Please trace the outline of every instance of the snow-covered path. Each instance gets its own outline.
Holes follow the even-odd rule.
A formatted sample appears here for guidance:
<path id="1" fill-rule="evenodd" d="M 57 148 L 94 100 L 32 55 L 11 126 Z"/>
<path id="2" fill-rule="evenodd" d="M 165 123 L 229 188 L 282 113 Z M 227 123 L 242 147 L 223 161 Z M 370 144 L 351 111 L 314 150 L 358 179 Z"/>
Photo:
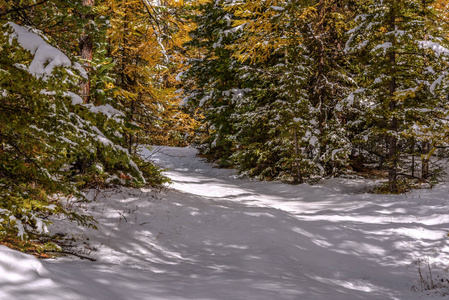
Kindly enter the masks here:
<path id="1" fill-rule="evenodd" d="M 443 269 L 449 266 L 449 245 L 447 235 L 449 228 L 449 185 L 441 185 L 431 190 L 421 190 L 398 196 L 365 194 L 364 189 L 368 182 L 361 180 L 332 179 L 314 186 L 304 185 L 296 186 L 236 179 L 232 171 L 213 168 L 196 157 L 195 149 L 162 147 L 151 153 L 145 149 L 142 153 L 168 169 L 167 174 L 173 181 L 171 189 L 163 193 L 126 189 L 106 191 L 98 195 L 96 201 L 84 207 L 99 221 L 99 230 L 77 229 L 72 225 L 63 223 L 55 232 L 65 230 L 71 226 L 73 232 L 84 235 L 95 250 L 89 254 L 98 260 L 93 262 L 70 258 L 43 261 L 0 247 L 0 299 L 246 299 L 426 299 L 429 293 L 411 291 L 413 286 L 419 287 L 418 262 L 422 261 L 424 277 L 428 260 L 432 265 L 434 278 L 439 274 L 448 277 Z M 20 269 L 14 266 L 21 261 Z"/>

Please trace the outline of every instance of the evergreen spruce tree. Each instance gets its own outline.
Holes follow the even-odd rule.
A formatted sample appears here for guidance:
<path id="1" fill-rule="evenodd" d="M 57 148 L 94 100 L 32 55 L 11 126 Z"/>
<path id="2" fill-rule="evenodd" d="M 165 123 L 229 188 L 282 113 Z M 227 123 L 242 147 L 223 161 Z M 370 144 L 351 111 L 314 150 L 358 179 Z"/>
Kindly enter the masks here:
<path id="1" fill-rule="evenodd" d="M 392 193 L 400 192 L 399 177 L 404 175 L 408 168 L 404 156 L 407 145 L 416 143 L 427 158 L 432 148 L 441 143 L 436 136 L 441 136 L 442 120 L 447 109 L 446 92 L 442 89 L 435 89 L 438 79 L 445 67 L 445 61 L 443 57 L 449 53 L 445 47 L 446 43 L 431 5 L 434 1 L 416 1 L 402 0 L 400 1 L 371 1 L 362 14 L 356 17 L 357 26 L 350 31 L 351 36 L 346 46 L 346 52 L 356 51 L 361 58 L 359 68 L 360 72 L 359 83 L 361 88 L 351 94 L 348 100 L 359 112 L 359 116 L 352 124 L 359 132 L 355 138 L 359 141 L 365 143 L 367 151 L 375 154 L 379 157 L 378 162 L 383 163 L 388 172 L 388 191 Z M 422 166 L 423 171 L 428 168 L 424 159 Z"/>
<path id="2" fill-rule="evenodd" d="M 339 1 L 279 1 L 267 3 L 247 1 L 235 5 L 224 3 L 210 2 L 206 11 L 195 18 L 200 22 L 193 36 L 196 40 L 201 32 L 204 43 L 190 42 L 199 49 L 203 49 L 204 57 L 194 60 L 187 76 L 193 79 L 189 93 L 198 99 L 197 104 L 209 103 L 205 110 L 205 127 L 212 130 L 209 146 L 221 145 L 222 149 L 233 149 L 231 159 L 243 174 L 265 178 L 302 182 L 304 177 L 335 175 L 347 166 L 352 146 L 343 128 L 342 112 L 336 110 L 352 83 L 345 71 L 347 63 L 342 52 L 346 25 L 344 11 L 347 7 Z M 229 96 L 232 86 L 240 95 L 227 102 L 221 100 L 223 89 Z M 214 156 L 229 158 L 229 150 Z M 226 16 L 226 22 L 218 23 L 222 15 Z M 218 79 L 216 74 L 218 70 L 223 74 Z"/>
<path id="3" fill-rule="evenodd" d="M 185 45 L 191 49 L 195 49 L 196 55 L 190 59 L 187 65 L 188 70 L 182 74 L 185 82 L 183 89 L 184 101 L 194 113 L 199 107 L 204 118 L 202 132 L 206 136 L 198 141 L 203 152 L 211 154 L 213 157 L 221 159 L 221 164 L 226 165 L 234 149 L 234 145 L 232 136 L 234 132 L 231 119 L 234 109 L 236 100 L 243 97 L 245 93 L 245 80 L 239 80 L 239 70 L 243 64 L 232 56 L 232 51 L 226 47 L 233 43 L 241 31 L 232 28 L 234 18 L 232 13 L 225 11 L 225 1 L 209 1 L 195 8 L 198 13 L 193 19 L 197 26 L 190 34 L 191 40 Z"/>

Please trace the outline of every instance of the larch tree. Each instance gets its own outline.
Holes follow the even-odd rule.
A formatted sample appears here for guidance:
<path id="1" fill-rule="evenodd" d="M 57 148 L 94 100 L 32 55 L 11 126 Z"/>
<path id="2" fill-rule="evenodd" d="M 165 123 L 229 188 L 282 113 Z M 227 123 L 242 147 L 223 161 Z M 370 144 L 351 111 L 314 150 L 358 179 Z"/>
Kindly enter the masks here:
<path id="1" fill-rule="evenodd" d="M 110 27 L 108 31 L 108 51 L 112 59 L 113 67 L 112 72 L 114 96 L 126 114 L 127 129 L 124 133 L 129 151 L 135 153 L 139 143 L 180 143 L 183 138 L 183 131 L 188 132 L 191 125 L 190 118 L 181 112 L 176 94 L 176 74 L 182 63 L 181 44 L 187 34 L 188 23 L 184 24 L 181 17 L 176 16 L 183 10 L 176 1 L 157 4 L 140 0 L 126 1 L 106 0 L 104 4 L 107 8 L 106 12 L 109 16 Z M 179 123 L 185 125 L 186 129 L 180 127 Z"/>

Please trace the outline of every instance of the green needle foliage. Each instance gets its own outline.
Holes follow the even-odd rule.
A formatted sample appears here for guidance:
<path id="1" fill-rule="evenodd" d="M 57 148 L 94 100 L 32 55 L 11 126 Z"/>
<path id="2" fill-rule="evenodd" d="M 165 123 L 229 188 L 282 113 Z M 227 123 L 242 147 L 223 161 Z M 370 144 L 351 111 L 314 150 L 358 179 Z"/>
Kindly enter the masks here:
<path id="1" fill-rule="evenodd" d="M 105 187 L 116 184 L 137 187 L 162 184 L 165 180 L 158 168 L 129 153 L 123 135 L 127 131 L 124 113 L 118 110 L 110 90 L 99 90 L 107 84 L 108 63 L 97 63 L 92 77 L 69 51 L 74 43 L 65 43 L 63 48 L 53 47 L 65 39 L 61 36 L 50 39 L 33 27 L 25 27 L 7 21 L 7 16 L 0 24 L 0 234 L 5 241 L 17 237 L 22 240 L 42 238 L 48 234 L 47 226 L 54 215 L 62 215 L 82 225 L 95 227 L 95 222 L 90 216 L 81 215 L 66 205 L 69 200 L 86 201 L 82 190 L 93 187 Z M 39 7 L 42 14 L 25 9 L 27 5 L 7 7 L 8 2 L 0 7 L 21 15 L 22 23 L 62 26 L 47 13 L 48 6 Z M 94 103 L 84 103 L 82 98 L 78 95 L 80 82 L 87 79 L 90 75 L 94 89 L 92 96 Z M 44 3 L 63 10 L 66 5 L 57 6 L 59 2 L 48 1 Z M 75 24 L 72 33 L 80 32 L 83 24 Z M 71 10 L 66 10 L 63 20 L 71 19 Z M 97 51 L 102 53 L 102 44 L 98 43 Z M 47 27 L 48 32 L 58 31 Z"/>

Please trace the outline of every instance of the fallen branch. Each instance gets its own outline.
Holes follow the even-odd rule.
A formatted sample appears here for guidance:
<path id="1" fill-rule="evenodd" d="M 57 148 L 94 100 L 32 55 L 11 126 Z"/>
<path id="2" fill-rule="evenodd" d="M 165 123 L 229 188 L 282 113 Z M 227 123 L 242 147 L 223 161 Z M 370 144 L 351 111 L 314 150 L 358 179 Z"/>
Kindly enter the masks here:
<path id="1" fill-rule="evenodd" d="M 58 251 L 50 250 L 46 250 L 42 252 L 49 253 L 60 253 L 74 256 L 79 257 L 79 258 L 88 260 L 93 261 L 97 261 L 96 259 L 86 256 L 79 254 L 75 252 L 67 251 Z"/>

